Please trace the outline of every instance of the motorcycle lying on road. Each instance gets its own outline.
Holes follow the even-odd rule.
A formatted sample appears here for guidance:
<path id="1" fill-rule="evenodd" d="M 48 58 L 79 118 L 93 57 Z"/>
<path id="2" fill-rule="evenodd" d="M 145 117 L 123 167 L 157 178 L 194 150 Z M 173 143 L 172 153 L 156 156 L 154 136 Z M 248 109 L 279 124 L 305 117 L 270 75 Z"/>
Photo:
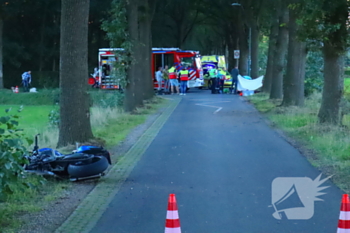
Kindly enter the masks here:
<path id="1" fill-rule="evenodd" d="M 35 145 L 31 155 L 27 156 L 29 163 L 24 166 L 24 170 L 27 172 L 43 175 L 48 175 L 71 180 L 71 181 L 75 181 L 87 179 L 98 178 L 105 175 L 105 171 L 111 163 L 110 153 L 102 147 L 92 146 L 81 146 L 70 154 L 63 154 L 51 148 L 43 148 L 39 149 L 38 144 L 38 134 L 35 137 Z"/>

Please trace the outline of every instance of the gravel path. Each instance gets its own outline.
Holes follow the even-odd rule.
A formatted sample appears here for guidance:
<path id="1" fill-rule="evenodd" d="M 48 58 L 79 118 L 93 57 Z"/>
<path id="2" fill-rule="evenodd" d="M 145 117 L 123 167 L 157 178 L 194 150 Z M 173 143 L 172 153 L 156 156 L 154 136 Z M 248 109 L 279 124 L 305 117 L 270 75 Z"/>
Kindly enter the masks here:
<path id="1" fill-rule="evenodd" d="M 59 198 L 47 204 L 46 208 L 42 211 L 36 213 L 32 213 L 19 217 L 25 223 L 17 233 L 49 233 L 53 232 L 67 219 L 80 203 L 92 190 L 98 182 L 98 180 L 87 180 L 76 184 L 64 192 L 62 194 Z M 160 109 L 158 112 L 148 117 L 145 123 L 134 128 L 129 134 L 126 139 L 113 148 L 109 149 L 112 155 L 112 164 L 116 163 L 119 157 L 127 152 L 139 138 L 152 124 L 165 109 Z"/>

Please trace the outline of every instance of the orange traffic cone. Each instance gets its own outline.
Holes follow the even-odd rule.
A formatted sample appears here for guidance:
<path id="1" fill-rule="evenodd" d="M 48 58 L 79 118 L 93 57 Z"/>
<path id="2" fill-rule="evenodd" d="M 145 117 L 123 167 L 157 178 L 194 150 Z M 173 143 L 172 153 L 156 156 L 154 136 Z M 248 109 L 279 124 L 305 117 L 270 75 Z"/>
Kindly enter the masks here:
<path id="1" fill-rule="evenodd" d="M 343 194 L 341 206 L 340 210 L 340 214 L 338 224 L 338 228 L 337 233 L 350 233 L 350 203 L 349 199 L 348 194 Z"/>
<path id="2" fill-rule="evenodd" d="M 16 86 L 15 89 L 15 93 L 18 93 L 19 91 L 18 86 Z"/>
<path id="3" fill-rule="evenodd" d="M 167 211 L 166 220 L 165 233 L 181 233 L 180 223 L 179 218 L 177 205 L 176 201 L 175 194 L 170 194 L 169 196 L 168 203 L 168 207 Z"/>

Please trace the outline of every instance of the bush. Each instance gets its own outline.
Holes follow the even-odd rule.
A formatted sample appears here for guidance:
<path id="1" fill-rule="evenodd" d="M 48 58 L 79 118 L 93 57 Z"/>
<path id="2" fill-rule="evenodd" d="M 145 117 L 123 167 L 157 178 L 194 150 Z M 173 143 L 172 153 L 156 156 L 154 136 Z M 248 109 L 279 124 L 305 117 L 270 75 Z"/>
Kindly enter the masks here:
<path id="1" fill-rule="evenodd" d="M 94 107 L 95 106 L 106 108 L 112 108 L 119 107 L 123 105 L 123 102 L 124 94 L 119 91 L 114 90 L 112 91 L 101 90 L 97 90 L 95 91 L 91 91 L 90 94 L 91 99 Z"/>
<path id="2" fill-rule="evenodd" d="M 317 92 L 321 92 L 323 88 L 323 57 L 321 51 L 311 51 L 308 53 L 307 60 L 305 79 L 305 96 L 310 96 L 312 93 Z"/>
<path id="3" fill-rule="evenodd" d="M 54 128 L 58 128 L 59 127 L 60 119 L 60 113 L 58 105 L 55 109 L 51 110 L 48 117 L 49 117 L 49 125 Z"/>
<path id="4" fill-rule="evenodd" d="M 0 171 L 0 197 L 2 198 L 7 195 L 12 193 L 16 189 L 20 188 L 24 188 L 28 185 L 22 177 L 23 168 L 23 164 L 26 164 L 27 161 L 24 156 L 26 153 L 26 149 L 22 140 L 24 139 L 29 145 L 33 143 L 31 140 L 24 137 L 23 132 L 18 127 L 18 115 L 8 115 L 0 117 L 0 167 L 2 168 Z M 7 110 L 8 114 L 11 110 Z M 21 109 L 18 110 L 20 113 Z"/>

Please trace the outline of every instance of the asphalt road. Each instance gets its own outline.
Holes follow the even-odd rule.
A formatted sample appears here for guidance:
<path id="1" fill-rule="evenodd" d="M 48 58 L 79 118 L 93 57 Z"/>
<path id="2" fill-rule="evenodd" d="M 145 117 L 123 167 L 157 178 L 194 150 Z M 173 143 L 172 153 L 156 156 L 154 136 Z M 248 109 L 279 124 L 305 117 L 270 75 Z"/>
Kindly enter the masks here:
<path id="1" fill-rule="evenodd" d="M 308 177 L 314 180 L 320 173 L 300 153 L 268 126 L 257 111 L 240 97 L 231 95 L 212 95 L 207 91 L 195 91 L 185 96 L 166 96 L 170 98 L 182 98 L 182 100 L 145 153 L 91 232 L 96 233 L 149 233 L 164 232 L 168 197 L 170 193 L 176 194 L 182 232 L 197 233 L 248 233 L 252 232 L 265 233 L 303 232 L 308 233 L 336 232 L 342 191 L 328 181 L 322 186 L 331 186 L 324 190 L 325 195 L 319 197 L 325 201 L 313 201 L 313 183 L 302 183 L 308 178 L 299 178 L 295 187 L 298 191 L 279 203 L 279 196 L 288 191 L 283 186 L 291 187 L 289 180 L 297 180 L 293 177 Z M 299 206 L 301 198 L 304 208 L 294 209 L 297 217 L 302 218 L 312 218 L 301 220 L 290 220 L 286 212 L 279 221 L 273 217 L 274 209 L 270 204 L 275 203 L 278 210 Z M 279 178 L 274 187 L 274 194 L 272 194 L 272 183 L 275 178 Z M 277 177 L 289 177 L 287 179 Z"/>

